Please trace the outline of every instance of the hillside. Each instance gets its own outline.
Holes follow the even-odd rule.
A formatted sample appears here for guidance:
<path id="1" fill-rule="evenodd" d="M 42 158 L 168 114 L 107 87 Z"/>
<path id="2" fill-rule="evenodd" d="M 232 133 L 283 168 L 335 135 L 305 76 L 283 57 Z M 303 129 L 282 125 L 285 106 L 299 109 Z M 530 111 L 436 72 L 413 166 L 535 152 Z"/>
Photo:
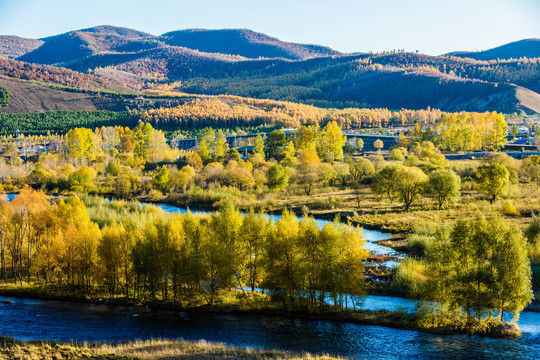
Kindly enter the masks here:
<path id="1" fill-rule="evenodd" d="M 469 58 L 480 60 L 514 59 L 525 58 L 540 58 L 540 38 L 533 38 L 531 39 L 526 39 L 510 43 L 487 50 L 474 52 L 462 51 L 453 52 L 446 55 Z"/>
<path id="2" fill-rule="evenodd" d="M 126 88 L 137 90 L 148 89 L 168 92 L 173 91 L 195 94 L 226 94 L 263 99 L 283 100 L 327 107 L 367 107 L 420 109 L 430 107 L 448 111 L 492 111 L 534 113 L 539 109 L 540 77 L 540 59 L 481 60 L 458 56 L 454 53 L 447 56 L 436 56 L 399 52 L 368 54 L 344 55 L 322 46 L 287 43 L 266 35 L 243 29 L 211 30 L 196 29 L 175 31 L 157 36 L 135 30 L 110 26 L 100 26 L 71 32 L 43 39 L 44 45 L 18 58 L 25 61 L 49 65 L 7 65 L 18 70 L 2 70 L 0 61 L 0 73 L 12 77 L 35 80 L 85 88 L 125 92 Z M 533 38 L 491 50 L 503 51 L 517 58 L 525 48 L 529 55 L 538 42 Z M 62 67 L 76 71 L 57 70 Z"/>
<path id="3" fill-rule="evenodd" d="M 21 56 L 36 49 L 42 45 L 45 41 L 34 39 L 29 39 L 23 38 L 16 36 L 10 36 L 0 35 L 0 56 L 11 58 L 16 58 Z"/>
<path id="4" fill-rule="evenodd" d="M 166 107 L 177 106 L 192 98 L 190 96 L 142 98 L 132 94 L 125 94 L 105 93 L 60 87 L 28 81 L 17 80 L 0 75 L 0 88 L 6 89 L 9 93 L 9 105 L 0 108 L 0 112 L 9 113 L 36 113 L 60 110 L 83 111 L 93 111 L 100 110 L 115 111 L 138 110 Z"/>
<path id="5" fill-rule="evenodd" d="M 316 45 L 308 45 L 284 42 L 278 39 L 246 29 L 230 29 L 218 30 L 196 29 L 190 29 L 171 32 L 161 35 L 160 40 L 170 45 L 186 47 L 204 52 L 237 55 L 252 59 L 263 58 L 283 58 L 291 60 L 302 60 L 307 58 L 325 56 L 340 55 L 342 54 L 327 47 Z"/>
<path id="6" fill-rule="evenodd" d="M 128 82 L 124 81 L 122 82 L 82 73 L 77 72 L 69 69 L 47 65 L 32 64 L 10 59 L 0 58 L 0 74 L 11 78 L 36 81 L 84 89 L 105 91 L 124 92 L 131 92 L 130 87 L 136 87 L 136 81 Z"/>
<path id="7" fill-rule="evenodd" d="M 109 26 L 99 26 L 92 28 L 84 29 L 70 32 L 55 36 L 44 38 L 44 44 L 35 50 L 18 58 L 19 60 L 33 63 L 44 64 L 59 64 L 79 59 L 96 54 L 108 52 L 136 52 L 156 47 L 156 42 L 153 35 L 148 34 L 129 29 Z"/>

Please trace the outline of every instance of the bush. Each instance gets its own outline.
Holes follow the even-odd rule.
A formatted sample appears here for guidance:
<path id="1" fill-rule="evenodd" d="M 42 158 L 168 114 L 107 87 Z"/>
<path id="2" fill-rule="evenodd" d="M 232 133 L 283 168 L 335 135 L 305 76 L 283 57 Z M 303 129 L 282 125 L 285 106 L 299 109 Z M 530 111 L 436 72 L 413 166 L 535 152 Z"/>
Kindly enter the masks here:
<path id="1" fill-rule="evenodd" d="M 411 296 L 415 296 L 419 293 L 422 283 L 427 279 L 424 273 L 425 271 L 425 265 L 423 261 L 412 258 L 408 258 L 401 261 L 399 265 L 395 271 L 395 276 L 396 284 L 402 289 L 408 292 Z"/>
<path id="2" fill-rule="evenodd" d="M 520 216 L 520 214 L 511 201 L 507 201 L 503 203 L 500 210 L 502 214 L 509 216 Z"/>

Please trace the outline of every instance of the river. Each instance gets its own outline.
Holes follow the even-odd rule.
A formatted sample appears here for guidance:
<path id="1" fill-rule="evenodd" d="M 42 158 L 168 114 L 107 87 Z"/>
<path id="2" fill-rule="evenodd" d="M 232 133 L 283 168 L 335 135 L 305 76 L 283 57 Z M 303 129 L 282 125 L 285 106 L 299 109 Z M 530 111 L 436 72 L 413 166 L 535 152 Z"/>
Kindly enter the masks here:
<path id="1" fill-rule="evenodd" d="M 10 300 L 11 304 L 0 303 L 0 334 L 24 340 L 89 341 L 110 341 L 115 342 L 138 339 L 163 338 L 210 341 L 245 347 L 286 350 L 299 352 L 326 353 L 360 359 L 370 358 L 381 359 L 536 359 L 540 356 L 540 313 L 523 312 L 519 322 L 524 334 L 520 339 L 509 340 L 462 336 L 443 336 L 383 327 L 325 321 L 301 320 L 259 315 L 191 314 L 151 310 L 144 308 L 126 307 L 0 297 L 1 300 Z M 399 308 L 411 309 L 415 302 L 405 299 L 367 296 L 363 308 L 395 310 Z"/>
<path id="2" fill-rule="evenodd" d="M 12 303 L 0 303 L 0 334 L 24 340 L 91 341 L 118 341 L 139 339 L 162 338 L 211 341 L 236 346 L 318 353 L 326 353 L 359 359 L 373 358 L 386 359 L 540 359 L 540 313 L 523 312 L 518 323 L 524 335 L 518 339 L 495 339 L 464 335 L 448 336 L 429 334 L 416 331 L 394 329 L 385 327 L 323 321 L 290 319 L 271 316 L 214 314 L 203 313 L 191 314 L 153 310 L 145 308 L 126 307 L 0 297 L 0 300 L 8 300 Z M 414 310 L 415 302 L 407 299 L 381 296 L 366 296 L 360 305 L 361 310 L 399 310 L 410 312 Z M 390 249 L 372 242 L 388 238 L 391 236 L 377 231 L 364 230 L 368 248 L 375 249 L 389 253 Z M 186 209 L 160 204 L 163 210 L 170 213 L 187 211 Z M 320 227 L 327 221 L 317 220 Z"/>

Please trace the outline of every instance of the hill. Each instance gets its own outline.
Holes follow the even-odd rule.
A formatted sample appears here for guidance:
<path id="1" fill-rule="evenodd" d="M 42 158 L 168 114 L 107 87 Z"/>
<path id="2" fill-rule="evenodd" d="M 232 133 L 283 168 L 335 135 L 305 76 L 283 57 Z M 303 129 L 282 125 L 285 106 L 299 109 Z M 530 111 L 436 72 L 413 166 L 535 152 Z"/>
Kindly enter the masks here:
<path id="1" fill-rule="evenodd" d="M 481 60 L 452 55 L 436 56 L 399 52 L 345 55 L 321 46 L 287 43 L 266 35 L 243 29 L 210 30 L 198 29 L 176 31 L 157 36 L 135 30 L 110 26 L 97 26 L 42 39 L 43 43 L 40 47 L 17 58 L 25 61 L 50 65 L 8 65 L 23 70 L 11 71 L 0 70 L 4 75 L 84 88 L 126 92 L 122 89 L 150 89 L 167 93 L 174 91 L 195 94 L 227 94 L 253 98 L 282 100 L 326 107 L 371 107 L 401 109 L 439 108 L 444 111 L 492 111 L 534 113 L 539 109 L 540 75 L 540 58 L 531 59 Z M 539 41 L 530 39 L 491 50 L 503 50 L 514 58 L 519 57 L 522 49 L 527 49 L 529 56 Z"/>
<path id="2" fill-rule="evenodd" d="M 0 58 L 0 74 L 15 79 L 29 80 L 55 84 L 65 86 L 91 90 L 121 92 L 131 92 L 129 86 L 135 87 L 136 82 L 121 82 L 108 79 L 87 74 L 80 73 L 69 69 L 47 65 L 30 64 L 10 59 Z"/>
<path id="3" fill-rule="evenodd" d="M 8 106 L 0 107 L 0 112 L 9 113 L 36 113 L 59 110 L 80 111 L 116 111 L 141 110 L 182 105 L 193 96 L 146 96 L 142 97 L 136 94 L 124 94 L 72 88 L 15 79 L 0 75 L 0 89 L 8 90 L 9 98 Z"/>
<path id="4" fill-rule="evenodd" d="M 11 58 L 16 58 L 21 56 L 36 49 L 42 45 L 45 41 L 34 39 L 29 39 L 23 38 L 16 36 L 8 36 L 0 35 L 0 56 Z"/>
<path id="5" fill-rule="evenodd" d="M 108 26 L 100 26 L 96 27 L 74 31 L 42 39 L 45 43 L 35 50 L 18 58 L 19 60 L 33 63 L 46 64 L 60 64 L 93 55 L 108 52 L 135 52 L 145 50 L 156 47 L 157 42 L 154 36 L 149 34 L 130 29 Z"/>
<path id="6" fill-rule="evenodd" d="M 487 50 L 474 52 L 460 51 L 447 54 L 451 56 L 471 58 L 478 60 L 516 59 L 523 58 L 540 58 L 540 38 L 532 38 L 530 39 L 526 39 L 510 43 Z"/>
<path id="7" fill-rule="evenodd" d="M 334 55 L 340 55 L 340 53 L 329 48 L 316 45 L 308 45 L 284 42 L 266 35 L 243 29 L 207 30 L 195 29 L 170 32 L 160 36 L 156 36 L 135 30 L 110 26 L 99 26 L 91 28 L 74 31 L 42 39 L 43 44 L 34 50 L 19 56 L 19 60 L 33 63 L 67 65 L 95 55 L 124 54 L 143 56 L 149 50 L 167 47 L 189 48 L 204 53 L 209 53 L 235 55 L 247 58 L 282 58 L 294 60 L 301 60 L 307 58 Z"/>
<path id="8" fill-rule="evenodd" d="M 186 47 L 204 52 L 237 55 L 252 59 L 263 58 L 282 58 L 292 60 L 302 60 L 307 58 L 324 56 L 341 55 L 342 54 L 327 47 L 316 45 L 309 45 L 285 42 L 269 36 L 246 29 L 227 29 L 219 30 L 197 29 L 189 29 L 166 33 L 161 36 L 160 40 L 170 45 Z"/>

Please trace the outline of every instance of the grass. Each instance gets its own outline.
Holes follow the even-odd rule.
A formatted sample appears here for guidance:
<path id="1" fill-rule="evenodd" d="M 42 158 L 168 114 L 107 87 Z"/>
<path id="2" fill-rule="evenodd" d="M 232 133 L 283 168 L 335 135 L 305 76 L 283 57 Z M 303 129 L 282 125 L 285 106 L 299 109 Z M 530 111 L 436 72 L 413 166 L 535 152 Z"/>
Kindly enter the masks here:
<path id="1" fill-rule="evenodd" d="M 35 359 L 51 360 L 68 359 L 125 359 L 155 360 L 162 359 L 243 359 L 247 360 L 268 359 L 311 359 L 315 360 L 332 359 L 338 359 L 325 355 L 297 354 L 280 351 L 268 350 L 258 350 L 234 347 L 202 341 L 196 342 L 164 340 L 157 340 L 137 341 L 117 344 L 103 343 L 85 343 L 81 344 L 40 341 L 25 342 L 7 338 L 0 338 L 0 359 L 28 360 Z"/>

